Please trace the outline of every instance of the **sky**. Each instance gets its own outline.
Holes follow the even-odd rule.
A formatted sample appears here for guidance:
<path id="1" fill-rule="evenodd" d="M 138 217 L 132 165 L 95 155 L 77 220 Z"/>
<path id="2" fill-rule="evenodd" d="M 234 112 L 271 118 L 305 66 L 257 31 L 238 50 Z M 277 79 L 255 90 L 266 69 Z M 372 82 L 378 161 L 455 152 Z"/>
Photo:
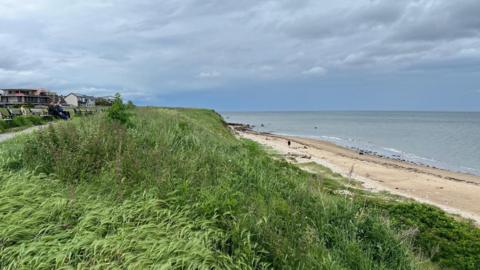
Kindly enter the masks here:
<path id="1" fill-rule="evenodd" d="M 117 0 L 0 0 L 0 88 L 43 87 L 65 94 L 76 92 L 100 96 L 120 92 L 124 97 L 140 105 L 203 107 L 224 111 L 320 110 L 411 110 L 480 111 L 480 0 L 338 0 L 334 1 L 318 0 Z"/>

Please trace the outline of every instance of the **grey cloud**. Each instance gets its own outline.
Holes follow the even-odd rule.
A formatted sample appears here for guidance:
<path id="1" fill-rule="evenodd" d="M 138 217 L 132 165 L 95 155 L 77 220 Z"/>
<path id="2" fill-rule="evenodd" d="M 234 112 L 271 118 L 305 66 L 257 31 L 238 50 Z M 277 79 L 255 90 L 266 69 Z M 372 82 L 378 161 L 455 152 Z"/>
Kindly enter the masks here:
<path id="1" fill-rule="evenodd" d="M 312 76 L 324 76 L 327 72 L 327 70 L 323 67 L 319 66 L 315 66 L 303 71 L 302 74 Z"/>
<path id="2" fill-rule="evenodd" d="M 107 94 L 122 90 L 132 97 L 163 94 L 169 92 L 225 88 L 240 81 L 303 80 L 306 74 L 315 74 L 327 77 L 343 72 L 359 69 L 375 72 L 388 70 L 431 69 L 441 60 L 467 66 L 463 58 L 480 59 L 479 14 L 480 2 L 474 0 L 448 1 L 412 1 L 353 1 L 280 0 L 276 1 L 168 0 L 163 1 L 139 0 L 134 2 L 125 0 L 83 1 L 40 0 L 26 3 L 6 0 L 0 2 L 0 82 L 1 87 L 29 86 L 43 86 L 66 91 L 76 88 Z"/>
<path id="3" fill-rule="evenodd" d="M 480 37 L 480 31 L 480 2 L 475 0 L 460 0 L 458 1 L 421 1 L 418 3 L 410 5 L 403 17 L 396 26 L 393 37 L 400 40 L 434 41 L 441 40 L 450 40 L 459 38 L 474 37 Z"/>
<path id="4" fill-rule="evenodd" d="M 406 1 L 391 2 L 381 1 L 359 1 L 355 4 L 347 3 L 347 4 L 325 10 L 319 5 L 317 10 L 311 11 L 311 7 L 307 7 L 303 10 L 298 11 L 292 18 L 287 19 L 282 23 L 281 27 L 285 28 L 291 35 L 301 38 L 312 38 L 316 39 L 329 38 L 354 34 L 359 31 L 373 30 L 382 28 L 394 23 L 401 17 L 406 7 Z"/>
<path id="5" fill-rule="evenodd" d="M 7 70 L 15 70 L 19 68 L 20 63 L 11 55 L 6 54 L 2 54 L 1 56 L 0 54 L 0 69 Z"/>
<path id="6" fill-rule="evenodd" d="M 217 78 L 221 76 L 221 74 L 217 71 L 213 70 L 215 71 L 206 71 L 200 72 L 197 76 L 198 78 L 205 79 Z"/>

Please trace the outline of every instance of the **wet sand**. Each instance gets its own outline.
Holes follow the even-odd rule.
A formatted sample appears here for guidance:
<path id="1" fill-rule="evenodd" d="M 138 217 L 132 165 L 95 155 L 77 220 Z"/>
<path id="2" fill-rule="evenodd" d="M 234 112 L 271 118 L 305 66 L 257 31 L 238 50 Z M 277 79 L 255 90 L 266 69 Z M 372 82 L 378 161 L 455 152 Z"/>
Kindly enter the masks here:
<path id="1" fill-rule="evenodd" d="M 329 142 L 313 139 L 288 136 L 282 136 L 265 133 L 259 133 L 237 126 L 233 126 L 238 136 L 255 141 L 272 149 L 285 156 L 294 157 L 297 163 L 314 162 L 327 167 L 333 171 L 347 177 L 360 181 L 364 189 L 374 192 L 385 191 L 439 207 L 445 211 L 474 221 L 480 225 L 480 177 L 426 166 L 378 156 L 370 155 L 339 146 Z M 291 140 L 291 147 L 286 143 Z"/>

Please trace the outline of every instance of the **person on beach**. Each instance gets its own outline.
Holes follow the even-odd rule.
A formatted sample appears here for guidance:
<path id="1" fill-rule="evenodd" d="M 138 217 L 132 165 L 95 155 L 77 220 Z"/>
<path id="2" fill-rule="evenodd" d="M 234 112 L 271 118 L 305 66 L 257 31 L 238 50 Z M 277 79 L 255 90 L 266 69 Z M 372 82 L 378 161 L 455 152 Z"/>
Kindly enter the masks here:
<path id="1" fill-rule="evenodd" d="M 291 141 L 289 140 L 287 142 L 289 148 L 291 145 Z"/>

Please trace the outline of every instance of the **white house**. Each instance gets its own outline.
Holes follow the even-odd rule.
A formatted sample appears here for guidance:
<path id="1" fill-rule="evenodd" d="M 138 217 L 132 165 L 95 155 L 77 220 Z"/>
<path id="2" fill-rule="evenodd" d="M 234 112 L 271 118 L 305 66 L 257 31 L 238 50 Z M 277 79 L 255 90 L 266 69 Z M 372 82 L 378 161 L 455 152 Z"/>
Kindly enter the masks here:
<path id="1" fill-rule="evenodd" d="M 95 106 L 95 97 L 91 96 L 84 95 L 76 93 L 71 93 L 64 97 L 65 101 L 68 105 L 78 107 L 80 106 L 85 107 Z"/>

